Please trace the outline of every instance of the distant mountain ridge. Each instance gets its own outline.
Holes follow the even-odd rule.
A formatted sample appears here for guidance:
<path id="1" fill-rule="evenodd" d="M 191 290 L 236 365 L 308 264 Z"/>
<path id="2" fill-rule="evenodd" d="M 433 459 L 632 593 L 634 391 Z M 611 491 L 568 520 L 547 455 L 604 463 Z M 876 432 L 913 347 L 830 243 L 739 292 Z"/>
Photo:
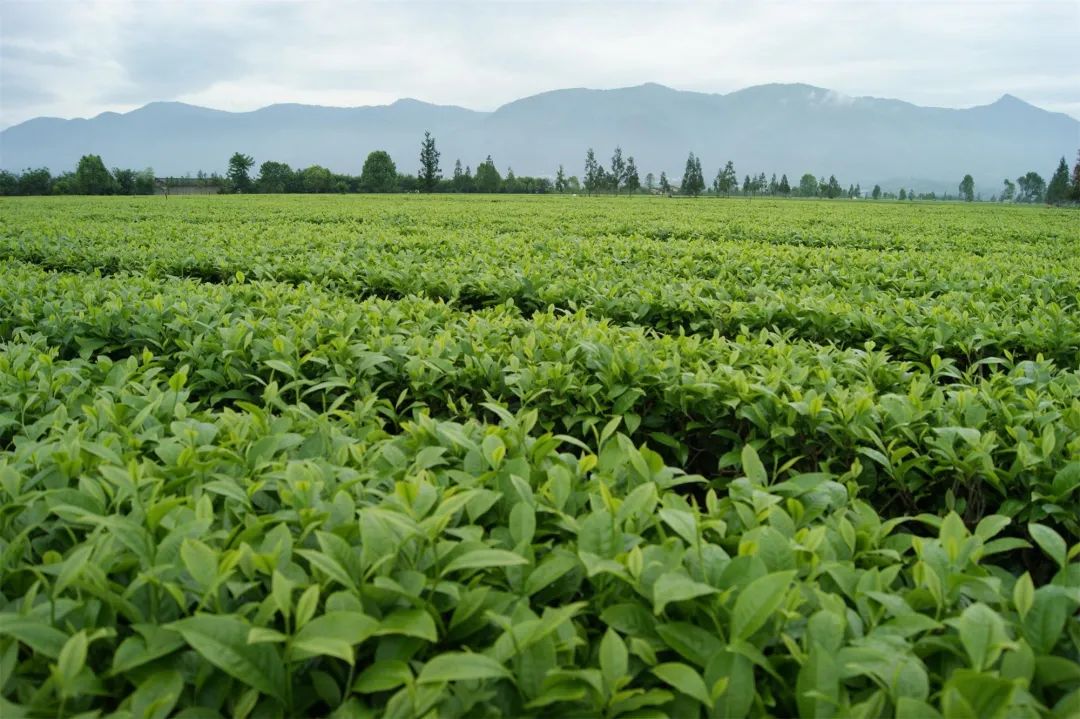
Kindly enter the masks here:
<path id="1" fill-rule="evenodd" d="M 359 174 L 365 156 L 374 149 L 388 150 L 402 172 L 417 172 L 420 138 L 427 129 L 437 138 L 444 174 L 450 174 L 455 158 L 474 168 L 490 153 L 504 175 L 509 166 L 519 175 L 553 176 L 560 163 L 569 174 L 581 174 L 585 150 L 591 146 L 604 162 L 617 144 L 634 157 L 641 173 L 666 171 L 677 182 L 689 151 L 701 157 L 708 181 L 727 160 L 733 160 L 740 179 L 746 174 L 787 174 L 793 185 L 805 171 L 820 176 L 836 175 L 843 185 L 898 181 L 920 190 L 955 187 L 965 172 L 975 176 L 978 191 L 987 196 L 1000 188 L 1002 179 L 1034 170 L 1047 177 L 1062 154 L 1071 162 L 1080 146 L 1080 122 L 1067 115 L 1043 110 L 1007 94 L 992 104 L 963 109 L 923 107 L 899 100 L 851 96 L 804 84 L 764 84 L 725 94 L 689 92 L 651 83 L 606 91 L 578 88 L 551 91 L 516 100 L 488 113 L 405 98 L 389 105 L 346 108 L 277 103 L 251 112 L 229 112 L 174 102 L 155 102 L 127 113 L 106 112 L 90 119 L 36 118 L 0 131 L 0 168 L 16 171 L 44 165 L 55 173 L 73 168 L 82 154 L 100 154 L 109 167 L 153 167 L 159 176 L 224 170 L 229 155 L 240 150 L 261 161 L 278 160 L 299 168 L 318 163 L 340 173 Z"/>

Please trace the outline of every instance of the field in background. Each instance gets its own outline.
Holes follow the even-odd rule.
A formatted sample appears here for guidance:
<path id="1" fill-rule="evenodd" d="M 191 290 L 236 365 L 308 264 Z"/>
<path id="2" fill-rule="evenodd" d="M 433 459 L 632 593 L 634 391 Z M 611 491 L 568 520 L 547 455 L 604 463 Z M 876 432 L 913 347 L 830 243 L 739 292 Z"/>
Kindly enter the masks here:
<path id="1" fill-rule="evenodd" d="M 39 198 L 0 201 L 0 681 L 5 719 L 18 705 L 54 715 L 98 709 L 158 717 L 187 708 L 196 716 L 640 716 L 935 716 L 1075 716 L 1080 706 L 1080 221 L 1075 211 L 1015 206 L 656 198 L 225 196 L 159 198 Z"/>

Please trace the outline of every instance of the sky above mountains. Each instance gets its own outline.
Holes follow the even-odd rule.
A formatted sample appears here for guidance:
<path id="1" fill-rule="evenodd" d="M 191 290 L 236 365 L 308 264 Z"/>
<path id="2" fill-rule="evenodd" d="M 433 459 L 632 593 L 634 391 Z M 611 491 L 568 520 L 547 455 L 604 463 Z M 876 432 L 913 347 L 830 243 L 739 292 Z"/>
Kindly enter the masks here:
<path id="1" fill-rule="evenodd" d="M 358 2 L 170 2 L 120 0 L 84 2 L 4 0 L 0 6 L 0 127 L 38 116 L 87 117 L 107 110 L 126 111 L 155 100 L 176 100 L 228 110 L 248 110 L 279 102 L 348 106 L 390 103 L 401 96 L 489 111 L 512 99 L 563 86 L 618 87 L 649 80 L 689 90 L 724 92 L 758 83 L 799 81 L 831 88 L 846 94 L 897 97 L 923 105 L 959 107 L 990 103 L 1007 91 L 1043 108 L 1080 117 L 1080 63 L 1075 58 L 1075 36 L 1080 23 L 1080 2 L 771 2 L 767 3 L 455 2 L 364 3 Z"/>

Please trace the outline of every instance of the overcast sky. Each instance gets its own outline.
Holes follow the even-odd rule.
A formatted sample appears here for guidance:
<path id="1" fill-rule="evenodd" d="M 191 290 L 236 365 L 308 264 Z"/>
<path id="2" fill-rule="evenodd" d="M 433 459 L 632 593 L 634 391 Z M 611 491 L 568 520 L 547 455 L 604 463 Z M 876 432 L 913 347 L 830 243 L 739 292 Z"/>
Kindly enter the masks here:
<path id="1" fill-rule="evenodd" d="M 126 111 L 155 100 L 177 100 L 227 110 L 250 110 L 280 101 L 348 106 L 389 103 L 403 96 L 486 111 L 525 95 L 566 87 L 612 88 L 652 81 L 683 89 L 722 93 L 765 82 L 806 82 L 849 94 L 899 98 L 920 104 L 959 107 L 990 103 L 1005 93 L 1080 118 L 1080 0 L 1028 2 L 756 2 L 718 3 L 652 2 L 493 2 L 387 3 L 127 1 L 76 2 L 0 0 L 0 127 L 36 116 L 87 117 L 107 110 Z"/>

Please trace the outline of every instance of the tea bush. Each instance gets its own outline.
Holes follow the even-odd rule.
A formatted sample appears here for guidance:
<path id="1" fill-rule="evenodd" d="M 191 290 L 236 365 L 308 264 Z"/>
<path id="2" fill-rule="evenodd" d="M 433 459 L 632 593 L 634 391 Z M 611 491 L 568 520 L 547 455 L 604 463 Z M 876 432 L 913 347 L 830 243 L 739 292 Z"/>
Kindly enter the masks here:
<path id="1" fill-rule="evenodd" d="M 0 202 L 0 622 L 0 716 L 199 717 L 740 717 L 1076 717 L 1080 711 L 1080 369 L 1077 360 L 1080 237 L 1068 213 L 1019 208 L 808 203 L 677 202 L 571 198 L 248 198 L 43 199 Z"/>

